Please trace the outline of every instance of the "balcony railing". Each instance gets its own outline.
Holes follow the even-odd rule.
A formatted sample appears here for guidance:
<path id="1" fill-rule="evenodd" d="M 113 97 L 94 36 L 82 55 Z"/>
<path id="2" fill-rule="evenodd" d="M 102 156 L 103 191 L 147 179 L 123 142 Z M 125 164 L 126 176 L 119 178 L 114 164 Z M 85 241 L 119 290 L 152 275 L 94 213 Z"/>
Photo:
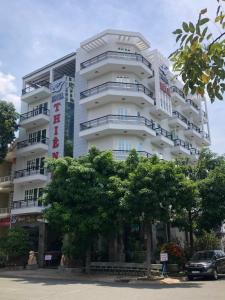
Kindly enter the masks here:
<path id="1" fill-rule="evenodd" d="M 116 157 L 120 158 L 127 157 L 129 154 L 131 150 L 112 150 L 112 151 L 115 156 Z M 152 156 L 152 154 L 146 151 L 137 151 L 137 152 L 140 156 L 148 158 Z"/>
<path id="2" fill-rule="evenodd" d="M 122 122 L 138 125 L 144 125 L 154 130 L 155 128 L 155 124 L 153 120 L 149 120 L 144 117 L 140 116 L 117 115 L 107 115 L 102 117 L 85 122 L 80 124 L 80 130 L 82 131 L 88 129 L 97 127 L 105 124 L 112 123 L 124 123 Z"/>
<path id="3" fill-rule="evenodd" d="M 181 90 L 175 86 L 171 86 L 171 92 L 174 92 L 178 94 L 183 98 L 185 99 L 185 96 L 183 92 L 181 91 L 183 90 Z"/>
<path id="4" fill-rule="evenodd" d="M 173 111 L 173 116 L 175 116 L 186 124 L 188 124 L 188 121 L 186 117 L 181 114 L 181 113 L 177 111 Z"/>
<path id="5" fill-rule="evenodd" d="M 49 141 L 49 139 L 45 137 L 36 137 L 34 138 L 18 142 L 17 145 L 17 149 L 25 148 L 26 147 L 36 144 L 40 143 L 48 145 Z"/>
<path id="6" fill-rule="evenodd" d="M 107 82 L 92 88 L 84 91 L 80 93 L 80 99 L 83 99 L 91 96 L 100 93 L 109 89 L 120 90 L 132 91 L 137 92 L 142 92 L 148 96 L 153 99 L 153 92 L 149 89 L 144 86 L 145 85 L 132 83 L 114 82 Z"/>
<path id="7" fill-rule="evenodd" d="M 150 62 L 144 58 L 141 54 L 133 53 L 129 53 L 113 51 L 108 51 L 89 59 L 86 61 L 81 63 L 80 65 L 81 69 L 84 69 L 90 66 L 109 58 L 124 59 L 132 61 L 136 61 L 141 62 L 146 65 L 149 69 L 152 69 L 152 66 Z"/>
<path id="8" fill-rule="evenodd" d="M 21 122 L 28 119 L 36 116 L 40 114 L 43 114 L 49 116 L 50 114 L 50 110 L 44 107 L 41 107 L 20 115 L 20 122 Z"/>
<path id="9" fill-rule="evenodd" d="M 190 150 L 190 144 L 189 143 L 184 141 L 184 140 L 179 139 L 175 139 L 174 142 L 174 146 L 180 146 L 188 150 Z"/>
<path id="10" fill-rule="evenodd" d="M 43 81 L 37 84 L 34 84 L 30 85 L 27 87 L 23 89 L 22 90 L 22 95 L 24 95 L 38 89 L 42 87 L 46 87 L 49 88 L 50 84 L 50 83 L 46 81 Z"/>
<path id="11" fill-rule="evenodd" d="M 192 100 L 190 99 L 186 99 L 186 103 L 188 103 L 192 106 L 197 110 L 200 111 L 200 109 L 198 105 Z"/>
<path id="12" fill-rule="evenodd" d="M 18 178 L 34 175 L 38 174 L 45 175 L 45 173 L 46 173 L 44 168 L 39 166 L 35 167 L 37 168 L 24 169 L 16 171 L 15 172 L 14 178 Z"/>
<path id="13" fill-rule="evenodd" d="M 0 183 L 11 182 L 12 181 L 12 177 L 10 175 L 6 176 L 0 177 Z"/>
<path id="14" fill-rule="evenodd" d="M 171 132 L 167 131 L 167 130 L 160 127 L 156 128 L 155 127 L 157 137 L 159 135 L 161 135 L 171 140 L 173 140 L 173 137 Z"/>
<path id="15" fill-rule="evenodd" d="M 205 132 L 201 132 L 203 137 L 203 138 L 208 139 L 209 139 L 209 134 Z"/>
<path id="16" fill-rule="evenodd" d="M 16 209 L 32 207 L 41 207 L 43 206 L 42 201 L 41 201 L 37 199 L 25 199 L 27 200 L 22 200 L 14 201 L 12 202 L 11 207 L 12 209 Z"/>
<path id="17" fill-rule="evenodd" d="M 200 153 L 200 151 L 199 150 L 195 148 L 191 148 L 190 151 L 191 155 L 199 155 Z"/>
<path id="18" fill-rule="evenodd" d="M 190 122 L 188 122 L 188 129 L 192 129 L 199 133 L 201 133 L 201 129 L 197 126 L 194 124 Z"/>
<path id="19" fill-rule="evenodd" d="M 8 207 L 6 208 L 0 208 L 0 215 L 3 214 L 9 214 L 9 208 Z"/>

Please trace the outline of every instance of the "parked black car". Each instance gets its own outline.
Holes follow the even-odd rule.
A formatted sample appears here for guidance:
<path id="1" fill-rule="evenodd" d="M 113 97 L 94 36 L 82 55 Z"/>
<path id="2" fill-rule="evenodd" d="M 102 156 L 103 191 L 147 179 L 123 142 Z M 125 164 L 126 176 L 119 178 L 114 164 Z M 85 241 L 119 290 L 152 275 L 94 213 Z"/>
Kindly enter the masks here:
<path id="1" fill-rule="evenodd" d="M 185 267 L 188 279 L 191 280 L 196 277 L 206 277 L 214 279 L 218 279 L 218 274 L 225 274 L 225 254 L 223 251 L 219 250 L 207 250 L 205 251 L 200 251 L 195 253 L 189 262 L 186 263 Z"/>

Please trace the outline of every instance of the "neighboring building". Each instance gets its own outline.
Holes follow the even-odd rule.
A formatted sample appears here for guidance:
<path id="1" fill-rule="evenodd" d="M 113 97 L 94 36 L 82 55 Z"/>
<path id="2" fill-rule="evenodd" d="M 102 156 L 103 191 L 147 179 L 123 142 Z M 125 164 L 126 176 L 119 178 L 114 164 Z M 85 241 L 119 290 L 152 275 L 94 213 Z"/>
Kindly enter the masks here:
<path id="1" fill-rule="evenodd" d="M 10 146 L 9 150 L 5 159 L 1 164 L 0 162 L 0 237 L 5 236 L 9 227 L 10 227 L 10 209 L 13 193 L 13 175 L 15 163 L 15 143 Z"/>
<path id="2" fill-rule="evenodd" d="M 169 160 L 181 156 L 187 157 L 192 161 L 196 161 L 201 147 L 210 145 L 210 138 L 206 103 L 205 99 L 196 95 L 185 97 L 182 91 L 182 85 L 169 70 L 169 62 L 156 50 L 150 50 L 150 44 L 140 33 L 116 30 L 107 30 L 81 43 L 77 51 L 62 58 L 27 75 L 23 79 L 23 86 L 21 102 L 20 130 L 16 153 L 16 170 L 14 176 L 14 194 L 12 206 L 12 223 L 27 227 L 34 238 L 34 247 L 40 254 L 44 252 L 45 227 L 41 215 L 43 208 L 38 200 L 50 178 L 44 167 L 44 160 L 47 156 L 58 157 L 73 153 L 74 157 L 86 154 L 89 148 L 94 145 L 101 150 L 112 149 L 116 159 L 125 159 L 131 149 L 135 148 L 141 155 L 148 156 L 155 154 L 164 159 Z"/>

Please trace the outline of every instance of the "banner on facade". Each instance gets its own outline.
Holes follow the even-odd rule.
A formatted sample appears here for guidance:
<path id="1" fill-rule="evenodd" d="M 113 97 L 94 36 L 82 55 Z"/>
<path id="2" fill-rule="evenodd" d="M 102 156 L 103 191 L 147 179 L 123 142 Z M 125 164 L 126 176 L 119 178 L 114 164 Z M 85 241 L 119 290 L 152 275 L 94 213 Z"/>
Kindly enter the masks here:
<path id="1" fill-rule="evenodd" d="M 66 80 L 66 76 L 63 76 L 62 78 L 52 83 L 50 87 L 51 91 L 50 117 L 49 138 L 49 156 L 53 157 L 54 158 L 62 157 L 64 154 L 64 138 L 65 116 L 65 97 L 67 81 Z"/>
<path id="2" fill-rule="evenodd" d="M 8 217 L 0 219 L 0 227 L 5 227 L 10 226 L 10 217 Z"/>

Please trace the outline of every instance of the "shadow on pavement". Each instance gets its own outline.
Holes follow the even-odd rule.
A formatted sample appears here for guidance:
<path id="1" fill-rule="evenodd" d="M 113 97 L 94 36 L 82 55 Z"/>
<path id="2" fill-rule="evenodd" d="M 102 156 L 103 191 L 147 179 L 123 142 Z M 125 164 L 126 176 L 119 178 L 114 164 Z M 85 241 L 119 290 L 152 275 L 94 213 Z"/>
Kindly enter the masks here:
<path id="1" fill-rule="evenodd" d="M 57 285 L 69 285 L 74 284 L 93 285 L 100 286 L 113 287 L 140 289 L 169 289 L 182 288 L 186 289 L 193 288 L 201 288 L 203 284 L 204 283 L 196 281 L 182 282 L 178 283 L 168 284 L 157 282 L 144 282 L 138 283 L 140 282 L 125 283 L 97 281 L 92 280 L 92 281 L 83 279 L 79 280 L 75 279 L 74 280 L 66 279 L 58 279 L 36 278 L 31 278 L 24 276 L 19 278 L 15 276 L 16 277 L 8 276 L 1 277 L 4 278 L 10 278 L 14 281 L 23 283 L 24 284 L 30 284 L 28 283 L 36 284 L 34 283 L 41 284 L 50 286 Z"/>

